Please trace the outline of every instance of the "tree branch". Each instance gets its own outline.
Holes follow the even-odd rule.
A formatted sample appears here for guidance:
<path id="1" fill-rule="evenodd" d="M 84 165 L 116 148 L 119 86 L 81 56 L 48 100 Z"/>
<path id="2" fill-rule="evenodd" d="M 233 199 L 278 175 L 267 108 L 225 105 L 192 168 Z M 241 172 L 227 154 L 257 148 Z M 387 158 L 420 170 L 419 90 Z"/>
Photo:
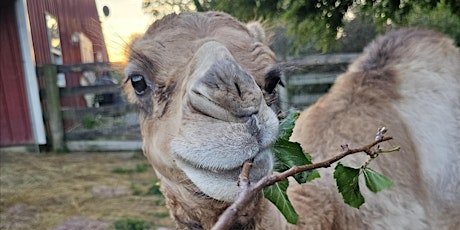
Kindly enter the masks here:
<path id="1" fill-rule="evenodd" d="M 290 176 L 306 171 L 321 168 L 325 168 L 329 167 L 334 163 L 347 156 L 355 153 L 364 152 L 371 157 L 375 155 L 371 149 L 378 144 L 393 139 L 392 137 L 384 137 L 383 134 L 386 130 L 382 133 L 379 129 L 375 141 L 360 148 L 353 149 L 349 149 L 347 144 L 342 146 L 343 152 L 331 158 L 324 161 L 312 164 L 299 166 L 295 166 L 279 174 L 274 174 L 264 177 L 252 186 L 248 178 L 249 172 L 252 166 L 252 162 L 244 162 L 242 171 L 240 175 L 238 183 L 241 191 L 236 201 L 231 206 L 227 208 L 213 227 L 212 230 L 225 230 L 229 228 L 233 222 L 237 219 L 239 210 L 244 209 L 262 190 L 264 188 L 286 179 Z"/>

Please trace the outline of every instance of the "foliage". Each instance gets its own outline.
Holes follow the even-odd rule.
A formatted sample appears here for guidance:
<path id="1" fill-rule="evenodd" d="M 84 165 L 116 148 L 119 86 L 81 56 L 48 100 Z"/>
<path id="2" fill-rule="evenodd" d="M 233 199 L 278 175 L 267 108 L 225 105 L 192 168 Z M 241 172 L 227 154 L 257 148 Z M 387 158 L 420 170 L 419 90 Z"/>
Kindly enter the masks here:
<path id="1" fill-rule="evenodd" d="M 294 43 L 297 51 L 306 45 L 313 45 L 324 52 L 341 50 L 337 38 L 341 38 L 344 26 L 354 18 L 359 18 L 363 21 L 372 21 L 377 31 L 382 32 L 388 28 L 408 25 L 427 26 L 438 30 L 452 36 L 460 44 L 459 30 L 460 18 L 460 0 L 416 0 L 412 1 L 390 0 L 371 0 L 367 1 L 357 0 L 247 0 L 166 0 L 160 1 L 144 0 L 144 6 L 149 9 L 161 10 L 161 4 L 178 4 L 176 7 L 183 11 L 195 10 L 200 11 L 214 10 L 226 12 L 245 22 L 252 20 L 268 21 L 278 23 L 281 18 L 287 27 L 289 33 L 296 38 Z"/>
<path id="2" fill-rule="evenodd" d="M 192 5 L 190 1 L 191 0 L 143 0 L 142 7 L 144 11 L 145 12 L 151 14 L 156 17 L 161 17 L 171 13 L 176 13 L 188 11 L 193 11 L 196 9 L 193 3 Z"/>
<path id="3" fill-rule="evenodd" d="M 286 219 L 289 223 L 296 224 L 298 220 L 298 216 L 287 195 L 287 189 L 289 185 L 289 181 L 287 180 L 283 180 L 285 181 L 278 182 L 271 186 L 264 188 L 264 197 L 271 201 L 282 213 Z"/>
<path id="4" fill-rule="evenodd" d="M 297 166 L 311 164 L 311 158 L 309 154 L 303 151 L 299 143 L 288 141 L 291 135 L 295 124 L 295 120 L 299 117 L 299 112 L 291 112 L 280 124 L 278 137 L 273 146 L 273 150 L 275 158 L 275 171 L 282 172 L 294 166 Z M 272 202 L 283 214 L 289 223 L 297 224 L 298 216 L 289 199 L 286 192 L 289 185 L 289 180 L 284 180 L 264 189 L 264 196 Z M 319 173 L 315 170 L 311 170 L 296 174 L 294 177 L 299 184 L 304 183 L 319 177 Z"/>
<path id="5" fill-rule="evenodd" d="M 160 196 L 161 198 L 162 194 L 160 188 L 159 180 L 157 178 L 150 183 L 139 183 L 131 182 L 131 183 L 130 187 L 133 192 L 132 191 L 132 195 L 139 196 Z"/>
<path id="6" fill-rule="evenodd" d="M 279 132 L 278 137 L 273 146 L 273 152 L 276 160 L 275 171 L 282 172 L 294 166 L 306 165 L 311 164 L 311 157 L 308 153 L 304 152 L 299 143 L 295 142 L 291 142 L 289 139 L 292 134 L 296 119 L 298 118 L 299 114 L 298 112 L 291 112 L 280 124 Z M 319 177 L 319 173 L 315 170 L 311 170 L 313 171 L 308 171 L 297 174 L 294 177 L 299 184 L 301 184 Z"/>
<path id="7" fill-rule="evenodd" d="M 311 156 L 307 153 L 303 151 L 299 143 L 290 141 L 289 139 L 292 134 L 295 124 L 295 120 L 299 117 L 299 112 L 290 112 L 280 124 L 278 137 L 273 146 L 273 150 L 275 158 L 275 171 L 282 172 L 294 166 L 306 165 L 311 164 Z M 279 182 L 274 185 L 264 189 L 264 196 L 276 205 L 290 223 L 297 223 L 298 216 L 288 198 L 286 192 L 289 183 L 287 179 L 286 181 Z M 321 176 L 319 174 L 316 169 L 296 174 L 294 177 L 299 184 L 305 183 Z"/>
<path id="8" fill-rule="evenodd" d="M 354 168 L 346 166 L 339 162 L 335 168 L 334 175 L 339 193 L 341 193 L 345 203 L 353 207 L 358 208 L 366 201 L 360 191 L 359 184 L 359 176 L 363 174 L 367 186 L 371 191 L 375 193 L 392 186 L 392 182 L 384 176 L 367 167 L 369 163 L 373 158 L 371 158 L 359 168 Z M 282 122 L 281 120 L 278 137 L 273 146 L 273 150 L 276 161 L 275 170 L 279 172 L 283 172 L 295 166 L 307 165 L 312 164 L 311 157 L 308 153 L 304 152 L 298 143 L 289 141 L 295 125 L 295 120 L 299 117 L 299 112 L 290 112 Z M 264 196 L 272 202 L 281 212 L 289 223 L 296 224 L 298 219 L 298 215 L 292 205 L 286 193 L 289 184 L 289 180 L 283 180 L 271 186 L 264 188 Z M 320 176 L 317 170 L 311 170 L 294 175 L 294 177 L 299 184 L 305 183 L 317 178 Z"/>
<path id="9" fill-rule="evenodd" d="M 460 46 L 460 14 L 456 13 L 450 12 L 449 7 L 443 0 L 432 10 L 427 9 L 419 7 L 414 7 L 413 11 L 407 15 L 406 20 L 399 26 L 408 26 L 426 28 L 430 28 L 446 34 L 455 40 L 457 46 Z"/>
<path id="10" fill-rule="evenodd" d="M 363 48 L 373 40 L 377 35 L 377 30 L 376 25 L 374 21 L 369 19 L 370 17 L 363 17 L 361 16 L 347 22 L 344 25 L 342 34 L 338 40 L 340 48 L 339 52 L 354 52 L 359 53 L 357 52 L 362 52 Z"/>
<path id="11" fill-rule="evenodd" d="M 363 204 L 365 200 L 360 191 L 358 180 L 359 178 L 360 170 L 352 167 L 344 166 L 339 162 L 336 167 L 334 173 L 334 177 L 336 180 L 337 186 L 339 191 L 342 195 L 344 202 L 353 207 L 358 208 Z"/>
<path id="12" fill-rule="evenodd" d="M 366 187 L 373 192 L 376 193 L 381 191 L 392 186 L 392 182 L 388 178 L 365 166 L 358 168 L 354 168 L 342 165 L 339 161 L 336 167 L 334 173 L 334 177 L 336 181 L 338 189 L 342 196 L 345 203 L 353 207 L 358 208 L 365 202 L 365 200 L 360 191 L 359 184 L 359 176 L 363 173 L 366 183 Z"/>
<path id="13" fill-rule="evenodd" d="M 114 222 L 114 224 L 115 230 L 142 230 L 149 229 L 153 226 L 151 224 L 142 220 L 139 220 L 127 218 L 128 219 L 121 219 Z"/>
<path id="14" fill-rule="evenodd" d="M 140 196 L 144 194 L 144 193 L 143 189 L 136 183 L 132 182 L 131 183 L 130 187 L 132 191 L 132 195 L 136 196 Z"/>
<path id="15" fill-rule="evenodd" d="M 130 168 L 124 168 L 118 167 L 113 169 L 112 172 L 112 173 L 123 174 L 141 173 L 145 172 L 151 167 L 149 163 L 143 163 L 141 164 L 137 164 L 135 168 L 134 169 Z"/>
<path id="16" fill-rule="evenodd" d="M 82 120 L 82 126 L 87 129 L 93 129 L 97 127 L 99 123 L 98 118 L 95 116 L 85 116 Z"/>
<path id="17" fill-rule="evenodd" d="M 366 185 L 372 192 L 376 193 L 381 191 L 392 186 L 392 182 L 389 179 L 382 175 L 369 168 L 362 168 L 366 183 Z"/>
<path id="18" fill-rule="evenodd" d="M 149 188 L 147 192 L 146 191 L 146 195 L 162 195 L 162 194 L 160 190 L 159 180 L 154 180 L 152 184 Z"/>

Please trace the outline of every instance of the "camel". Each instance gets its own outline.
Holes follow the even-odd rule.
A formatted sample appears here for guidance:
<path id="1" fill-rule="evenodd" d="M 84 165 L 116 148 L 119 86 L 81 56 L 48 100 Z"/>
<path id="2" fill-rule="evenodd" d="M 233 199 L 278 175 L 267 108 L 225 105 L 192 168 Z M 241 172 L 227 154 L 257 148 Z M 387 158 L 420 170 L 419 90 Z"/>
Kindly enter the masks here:
<path id="1" fill-rule="evenodd" d="M 389 177 L 394 183 L 392 188 L 376 194 L 365 193 L 366 203 L 359 209 L 351 209 L 340 203 L 341 198 L 333 187 L 332 170 L 320 170 L 321 179 L 301 186 L 292 186 L 290 197 L 300 216 L 309 216 L 301 222 L 312 229 L 458 229 L 460 212 L 460 181 L 456 176 L 460 171 L 460 63 L 460 52 L 451 39 L 434 31 L 418 29 L 403 29 L 389 32 L 368 45 L 360 56 L 351 64 L 346 72 L 338 77 L 330 91 L 312 106 L 301 113 L 296 123 L 291 139 L 300 143 L 303 149 L 312 155 L 313 163 L 330 157 L 339 151 L 341 142 L 356 147 L 366 144 L 368 137 L 373 135 L 379 127 L 386 126 L 394 139 L 389 143 L 382 144 L 383 149 L 399 145 L 402 151 L 380 156 L 369 166 Z M 365 156 L 353 155 L 342 160 L 348 165 L 359 167 L 365 160 Z M 310 209 L 300 208 L 307 205 Z"/>
<path id="2" fill-rule="evenodd" d="M 287 192 L 300 217 L 297 225 L 288 224 L 277 208 L 260 194 L 240 214 L 230 229 L 392 229 L 397 228 L 428 229 L 434 226 L 447 229 L 460 223 L 452 217 L 460 216 L 459 182 L 456 178 L 459 172 L 459 97 L 460 55 L 451 40 L 437 33 L 421 30 L 403 30 L 386 36 L 371 45 L 346 73 L 340 76 L 332 89 L 318 103 L 302 113 L 291 138 L 312 154 L 314 162 L 338 152 L 335 147 L 348 142 L 350 146 L 362 144 L 373 136 L 378 126 L 387 126 L 394 137 L 394 143 L 402 146 L 402 151 L 377 158 L 370 166 L 391 178 L 394 184 L 393 188 L 377 194 L 365 194 L 366 202 L 359 210 L 348 207 L 342 202 L 328 169 L 320 172 L 323 177 L 302 185 L 292 183 Z M 229 15 L 219 12 L 171 14 L 153 23 L 144 34 L 131 44 L 129 62 L 125 70 L 127 78 L 126 88 L 130 101 L 138 106 L 144 153 L 161 181 L 161 189 L 177 229 L 211 229 L 221 214 L 238 196 L 238 176 L 245 160 L 253 160 L 249 178 L 253 183 L 273 173 L 274 161 L 270 147 L 278 133 L 278 119 L 272 108 L 281 73 L 261 25 L 257 23 L 243 24 Z M 353 155 L 343 160 L 352 165 L 363 156 Z"/>

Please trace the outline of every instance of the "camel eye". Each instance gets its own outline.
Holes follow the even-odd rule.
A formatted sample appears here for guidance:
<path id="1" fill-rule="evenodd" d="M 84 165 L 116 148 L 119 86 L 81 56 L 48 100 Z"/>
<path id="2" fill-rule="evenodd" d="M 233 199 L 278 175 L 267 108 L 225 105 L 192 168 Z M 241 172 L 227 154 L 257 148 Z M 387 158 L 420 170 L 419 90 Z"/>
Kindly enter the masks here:
<path id="1" fill-rule="evenodd" d="M 132 85 L 136 94 L 140 96 L 145 94 L 146 91 L 148 87 L 148 85 L 146 81 L 142 75 L 133 75 L 129 77 Z"/>

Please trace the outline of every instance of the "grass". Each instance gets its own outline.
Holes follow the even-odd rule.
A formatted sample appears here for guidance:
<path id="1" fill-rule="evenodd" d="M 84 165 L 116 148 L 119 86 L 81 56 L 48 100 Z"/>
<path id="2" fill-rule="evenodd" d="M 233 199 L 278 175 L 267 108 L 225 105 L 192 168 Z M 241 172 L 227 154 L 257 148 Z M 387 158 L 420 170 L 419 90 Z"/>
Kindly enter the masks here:
<path id="1" fill-rule="evenodd" d="M 113 173 L 124 174 L 139 173 L 143 173 L 145 172 L 151 167 L 149 163 L 143 163 L 135 165 L 135 168 L 128 168 L 118 167 L 112 170 Z"/>
<path id="2" fill-rule="evenodd" d="M 97 117 L 95 116 L 85 116 L 82 120 L 82 126 L 87 129 L 93 129 L 97 127 L 99 122 L 98 121 Z"/>
<path id="3" fill-rule="evenodd" d="M 173 226 L 168 214 L 164 199 L 159 191 L 158 180 L 155 176 L 153 170 L 140 153 L 81 153 L 59 154 L 15 153 L 1 153 L 0 155 L 0 229 L 52 229 L 61 224 L 66 220 L 73 217 L 84 217 L 109 223 L 112 229 L 140 229 L 139 226 L 144 226 L 143 229 L 155 229 L 160 226 L 169 227 Z M 103 197 L 95 195 L 94 190 L 95 186 L 104 186 L 117 189 L 124 189 L 129 192 L 120 195 Z"/>
<path id="4" fill-rule="evenodd" d="M 127 218 L 129 219 L 123 219 L 115 221 L 114 225 L 115 229 L 116 230 L 143 230 L 152 228 L 152 225 L 149 223 L 141 220 L 137 220 L 131 219 Z"/>

